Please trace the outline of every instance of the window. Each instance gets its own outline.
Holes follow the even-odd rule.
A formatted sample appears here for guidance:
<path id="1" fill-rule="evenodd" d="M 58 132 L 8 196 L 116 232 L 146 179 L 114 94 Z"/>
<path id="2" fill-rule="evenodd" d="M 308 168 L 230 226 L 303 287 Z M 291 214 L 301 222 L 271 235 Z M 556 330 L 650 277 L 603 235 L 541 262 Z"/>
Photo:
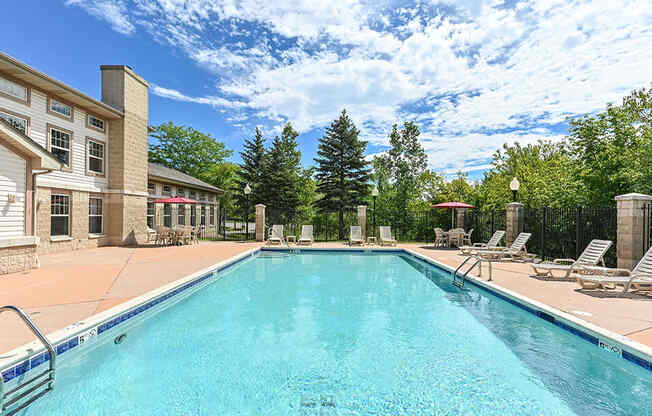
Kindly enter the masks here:
<path id="1" fill-rule="evenodd" d="M 164 214 L 163 212 L 164 226 L 167 227 L 171 227 L 171 205 L 169 204 L 164 204 Z"/>
<path id="2" fill-rule="evenodd" d="M 104 143 L 95 140 L 87 139 L 87 169 L 88 173 L 103 175 L 104 173 L 104 169 L 105 147 Z"/>
<path id="3" fill-rule="evenodd" d="M 178 187 L 177 190 L 177 196 L 184 197 L 185 197 L 185 192 L 184 188 Z"/>
<path id="4" fill-rule="evenodd" d="M 215 208 L 212 204 L 210 207 L 210 212 L 209 216 L 210 224 L 211 226 L 215 224 L 214 217 L 214 208 Z"/>
<path id="5" fill-rule="evenodd" d="M 172 189 L 170 185 L 163 185 L 163 192 L 161 192 L 165 195 L 171 195 L 172 191 Z"/>
<path id="6" fill-rule="evenodd" d="M 200 224 L 203 226 L 207 225 L 206 224 L 206 206 L 202 204 L 201 207 L 201 211 Z"/>
<path id="7" fill-rule="evenodd" d="M 69 236 L 70 202 L 70 195 L 63 195 L 53 194 L 51 197 L 51 236 Z"/>
<path id="8" fill-rule="evenodd" d="M 50 151 L 63 163 L 70 168 L 72 133 L 67 131 L 53 127 L 49 127 L 50 145 Z"/>
<path id="9" fill-rule="evenodd" d="M 69 105 L 61 102 L 54 99 L 48 98 L 48 111 L 53 114 L 71 120 L 73 119 L 73 108 Z"/>
<path id="10" fill-rule="evenodd" d="M 190 211 L 191 209 L 191 226 L 196 226 L 196 207 L 195 205 L 191 205 Z"/>
<path id="11" fill-rule="evenodd" d="M 186 205 L 178 205 L 178 225 L 185 225 L 185 215 Z"/>
<path id="12" fill-rule="evenodd" d="M 105 124 L 104 120 L 98 118 L 92 115 L 88 114 L 87 117 L 87 126 L 101 131 L 105 131 Z"/>
<path id="13" fill-rule="evenodd" d="M 29 103 L 29 90 L 25 87 L 6 78 L 0 77 L 0 92 L 8 97 L 25 103 Z"/>
<path id="14" fill-rule="evenodd" d="M 156 185 L 153 183 L 148 183 L 148 193 L 153 195 L 156 194 Z"/>
<path id="15" fill-rule="evenodd" d="M 199 197 L 201 201 L 206 201 L 206 195 L 204 193 L 200 193 L 200 196 Z"/>
<path id="16" fill-rule="evenodd" d="M 92 196 L 89 200 L 89 234 L 102 234 L 103 230 L 103 200 L 100 198 L 93 198 Z"/>
<path id="17" fill-rule="evenodd" d="M 191 191 L 190 194 L 190 198 L 192 199 L 196 199 L 196 193 L 195 191 Z"/>
<path id="18" fill-rule="evenodd" d="M 154 229 L 154 203 L 152 202 L 148 202 L 147 205 L 147 224 L 150 229 Z"/>
<path id="19" fill-rule="evenodd" d="M 16 129 L 20 131 L 24 134 L 28 134 L 28 119 L 4 112 L 0 110 L 0 118 L 1 118 L 7 121 Z"/>

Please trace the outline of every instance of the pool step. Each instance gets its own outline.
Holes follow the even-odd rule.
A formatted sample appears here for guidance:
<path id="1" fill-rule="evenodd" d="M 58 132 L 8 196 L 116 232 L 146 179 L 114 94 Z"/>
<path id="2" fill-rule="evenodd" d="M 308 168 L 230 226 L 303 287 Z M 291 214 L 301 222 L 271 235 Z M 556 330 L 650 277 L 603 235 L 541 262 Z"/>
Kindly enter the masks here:
<path id="1" fill-rule="evenodd" d="M 28 380 L 18 381 L 18 385 L 5 392 L 4 378 L 0 375 L 0 416 L 11 416 L 15 415 L 46 394 L 53 390 L 55 375 L 55 369 L 56 353 L 52 345 L 38 328 L 20 308 L 10 305 L 0 307 L 0 313 L 7 311 L 11 311 L 18 315 L 34 334 L 44 345 L 48 351 L 49 359 L 49 368 Z"/>

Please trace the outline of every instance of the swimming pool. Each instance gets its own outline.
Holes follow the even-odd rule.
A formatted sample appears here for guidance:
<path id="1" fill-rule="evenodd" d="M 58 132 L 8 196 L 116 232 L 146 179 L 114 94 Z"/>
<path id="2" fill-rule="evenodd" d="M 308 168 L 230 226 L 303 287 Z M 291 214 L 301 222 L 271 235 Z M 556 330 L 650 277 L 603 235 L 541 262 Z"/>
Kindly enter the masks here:
<path id="1" fill-rule="evenodd" d="M 205 280 L 201 290 L 146 319 L 135 320 L 127 330 L 123 325 L 104 328 L 98 342 L 88 342 L 80 352 L 63 354 L 58 367 L 55 391 L 29 407 L 23 415 L 428 415 L 437 414 L 500 415 L 644 415 L 652 395 L 652 373 L 594 345 L 490 293 L 469 285 L 463 291 L 451 285 L 449 273 L 403 253 L 304 252 L 300 254 L 254 256 Z M 118 345 L 112 341 L 124 332 L 128 335 Z"/>

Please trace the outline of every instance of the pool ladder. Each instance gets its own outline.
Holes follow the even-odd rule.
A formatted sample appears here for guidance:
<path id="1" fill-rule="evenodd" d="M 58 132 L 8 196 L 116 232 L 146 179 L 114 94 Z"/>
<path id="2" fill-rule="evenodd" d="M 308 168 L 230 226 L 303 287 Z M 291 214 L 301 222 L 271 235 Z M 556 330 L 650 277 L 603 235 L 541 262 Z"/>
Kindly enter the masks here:
<path id="1" fill-rule="evenodd" d="M 0 307 L 0 313 L 7 311 L 11 311 L 18 315 L 27 326 L 46 348 L 50 356 L 48 369 L 29 379 L 20 382 L 17 386 L 6 392 L 4 390 L 4 380 L 0 374 L 0 416 L 13 416 L 52 390 L 54 386 L 56 353 L 52 345 L 38 328 L 20 308 L 10 305 Z M 15 406 L 13 409 L 9 410 L 10 406 Z"/>
<path id="2" fill-rule="evenodd" d="M 452 284 L 459 288 L 463 287 L 467 276 L 474 267 L 478 266 L 479 270 L 480 277 L 482 273 L 482 263 L 483 259 L 473 256 L 468 256 L 456 269 L 452 274 Z M 475 260 L 472 264 L 463 274 L 459 275 L 459 273 L 464 265 L 472 259 Z M 489 265 L 489 280 L 491 280 L 491 263 L 492 262 L 488 261 Z"/>

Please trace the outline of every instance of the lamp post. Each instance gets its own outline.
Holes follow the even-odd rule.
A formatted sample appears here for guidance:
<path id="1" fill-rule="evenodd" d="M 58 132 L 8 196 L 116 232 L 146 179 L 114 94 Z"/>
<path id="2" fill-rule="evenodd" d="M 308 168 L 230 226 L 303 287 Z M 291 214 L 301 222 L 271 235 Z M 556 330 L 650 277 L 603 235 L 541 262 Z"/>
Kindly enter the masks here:
<path id="1" fill-rule="evenodd" d="M 245 241 L 247 240 L 248 236 L 248 220 L 249 200 L 249 194 L 251 193 L 251 189 L 249 185 L 250 184 L 246 184 L 244 191 L 246 203 L 245 212 L 245 228 L 246 232 L 245 237 Z"/>
<path id="2" fill-rule="evenodd" d="M 520 187 L 520 184 L 516 177 L 514 177 L 511 181 L 509 185 L 511 192 L 512 190 L 513 196 L 513 202 L 517 202 L 517 193 Z"/>
<path id="3" fill-rule="evenodd" d="M 376 199 L 379 193 L 378 189 L 375 185 L 372 191 L 373 201 L 373 233 L 374 239 L 376 236 Z"/>

